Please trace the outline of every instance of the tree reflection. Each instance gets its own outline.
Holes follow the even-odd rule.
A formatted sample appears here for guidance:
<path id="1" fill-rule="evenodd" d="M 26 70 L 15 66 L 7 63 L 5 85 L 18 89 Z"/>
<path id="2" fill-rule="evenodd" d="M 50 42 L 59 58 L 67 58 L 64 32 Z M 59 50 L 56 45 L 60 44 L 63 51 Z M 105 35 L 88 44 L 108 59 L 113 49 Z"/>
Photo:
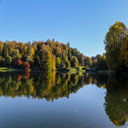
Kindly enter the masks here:
<path id="1" fill-rule="evenodd" d="M 85 85 L 94 84 L 95 84 L 99 87 L 102 87 L 104 83 L 105 82 L 101 82 L 100 77 L 93 76 L 89 74 L 86 74 L 81 76 L 76 74 L 65 73 L 59 74 L 61 73 L 51 72 L 46 72 L 37 74 L 24 73 L 26 74 L 12 73 L 14 74 L 4 73 L 0 74 L 0 95 L 15 97 L 18 96 L 26 96 L 29 98 L 31 95 L 33 98 L 37 98 L 41 99 L 45 98 L 48 101 L 55 99 L 57 99 L 60 97 L 66 97 L 68 98 L 71 93 L 76 93 L 77 91 L 78 90 Z"/>
<path id="2" fill-rule="evenodd" d="M 41 99 L 45 98 L 48 101 L 60 98 L 61 97 L 66 97 L 68 98 L 71 93 L 76 93 L 80 88 L 84 86 L 85 82 L 84 81 L 84 76 L 72 75 L 69 73 L 61 74 L 54 72 L 43 72 L 45 73 L 35 74 L 14 74 L 16 73 L 12 74 L 6 73 L 0 74 L 0 93 L 1 97 L 2 95 L 6 97 L 10 96 L 12 97 L 21 96 L 25 96 L 29 98 L 29 97 Z"/>
<path id="3" fill-rule="evenodd" d="M 128 118 L 128 80 L 123 78 L 117 78 L 114 76 L 96 75 L 92 75 L 88 74 L 82 75 L 75 74 L 71 75 L 70 73 L 64 73 L 62 74 L 54 72 L 43 72 L 45 73 L 33 74 L 28 74 L 12 73 L 14 74 L 8 73 L 4 73 L 0 74 L 0 96 L 11 97 L 15 98 L 16 96 L 18 97 L 25 96 L 29 98 L 32 97 L 32 98 L 45 99 L 48 101 L 52 101 L 52 102 L 56 99 L 60 98 L 65 97 L 69 98 L 70 93 L 75 93 L 81 88 L 84 86 L 89 85 L 96 85 L 97 87 L 106 89 L 105 103 L 104 104 L 105 110 L 111 122 L 117 126 L 122 126 L 127 122 Z"/>
<path id="4" fill-rule="evenodd" d="M 105 98 L 105 105 L 104 103 L 106 113 L 111 121 L 112 122 L 117 126 L 121 126 L 125 125 L 126 121 L 127 123 L 128 117 L 128 83 L 126 79 L 122 80 L 118 78 L 112 77 L 111 76 L 107 82 L 106 86 L 107 92 Z"/>

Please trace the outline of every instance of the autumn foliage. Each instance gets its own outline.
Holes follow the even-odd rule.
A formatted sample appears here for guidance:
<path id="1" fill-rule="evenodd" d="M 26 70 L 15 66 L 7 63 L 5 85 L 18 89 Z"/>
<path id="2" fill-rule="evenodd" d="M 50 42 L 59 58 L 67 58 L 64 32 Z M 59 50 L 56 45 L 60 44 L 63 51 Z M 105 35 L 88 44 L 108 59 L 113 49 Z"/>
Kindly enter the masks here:
<path id="1" fill-rule="evenodd" d="M 6 41 L 4 42 L 0 41 L 0 66 L 7 66 L 15 68 L 19 68 L 23 67 L 24 70 L 28 70 L 28 68 L 25 68 L 24 63 L 28 62 L 31 66 L 31 70 L 33 70 L 37 69 L 40 71 L 46 71 L 57 70 L 64 67 L 67 68 L 81 66 L 86 66 L 84 65 L 92 66 L 84 59 L 88 58 L 81 53 L 75 48 L 70 47 L 69 41 L 67 44 L 61 43 L 57 41 L 48 39 L 47 41 L 37 41 L 22 43 L 24 42 L 10 41 Z"/>
<path id="2" fill-rule="evenodd" d="M 24 62 L 26 63 L 23 63 L 23 69 L 25 72 L 29 72 L 30 64 L 28 62 Z"/>
<path id="3" fill-rule="evenodd" d="M 20 81 L 22 78 L 22 76 L 18 74 L 16 78 L 17 81 Z"/>
<path id="4" fill-rule="evenodd" d="M 126 26 L 125 27 L 124 23 L 117 21 L 114 25 L 110 26 L 109 30 L 106 35 L 104 43 L 105 43 L 105 47 L 106 53 L 105 52 L 106 57 L 106 61 L 108 66 L 110 70 L 118 70 L 122 68 L 123 64 L 124 62 L 127 65 L 124 61 L 122 64 L 121 59 L 120 57 L 123 57 L 123 60 L 125 60 L 123 56 L 124 56 L 125 51 L 127 51 L 127 47 L 125 50 L 125 46 L 124 44 L 126 43 L 123 43 L 125 39 L 126 35 L 127 37 L 128 30 Z M 122 51 L 123 49 L 123 53 Z"/>
<path id="5" fill-rule="evenodd" d="M 23 62 L 19 59 L 17 59 L 16 62 L 17 67 L 19 67 L 22 63 Z"/>
<path id="6" fill-rule="evenodd" d="M 30 75 L 30 73 L 29 72 L 25 72 L 23 75 L 24 80 L 25 79 L 28 79 Z"/>

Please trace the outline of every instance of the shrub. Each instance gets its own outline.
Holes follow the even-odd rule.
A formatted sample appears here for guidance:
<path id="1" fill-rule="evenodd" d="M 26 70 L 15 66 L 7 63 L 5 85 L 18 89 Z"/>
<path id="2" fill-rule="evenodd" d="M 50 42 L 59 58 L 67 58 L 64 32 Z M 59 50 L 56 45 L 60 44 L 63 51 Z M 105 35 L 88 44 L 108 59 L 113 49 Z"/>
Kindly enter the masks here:
<path id="1" fill-rule="evenodd" d="M 23 69 L 25 72 L 29 72 L 30 64 L 28 62 L 24 62 L 26 63 L 23 63 Z"/>
<path id="2" fill-rule="evenodd" d="M 22 63 L 23 62 L 19 59 L 17 59 L 16 62 L 17 67 L 19 67 Z"/>

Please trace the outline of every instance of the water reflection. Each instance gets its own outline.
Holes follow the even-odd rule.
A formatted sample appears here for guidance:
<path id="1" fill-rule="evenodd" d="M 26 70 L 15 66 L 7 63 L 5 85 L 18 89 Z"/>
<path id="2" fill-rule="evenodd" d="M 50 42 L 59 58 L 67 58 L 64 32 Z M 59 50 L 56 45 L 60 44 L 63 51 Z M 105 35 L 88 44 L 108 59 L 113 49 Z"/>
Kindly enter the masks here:
<path id="1" fill-rule="evenodd" d="M 127 78 L 117 78 L 114 76 L 96 75 L 92 75 L 88 74 L 82 75 L 75 74 L 71 75 L 72 74 L 66 73 L 62 74 L 54 72 L 44 72 L 46 73 L 36 74 L 28 74 L 30 73 L 24 74 L 18 74 L 16 73 L 12 74 L 8 73 L 4 73 L 0 74 L 0 96 L 9 97 L 13 97 L 14 99 L 17 95 L 19 97 L 23 96 L 41 99 L 47 99 L 45 100 L 50 101 L 54 102 L 54 99 L 57 99 L 61 97 L 65 97 L 69 98 L 70 93 L 75 93 L 81 88 L 84 86 L 95 85 L 99 88 L 103 88 L 106 89 L 106 93 L 104 107 L 105 111 L 108 116 L 110 121 L 117 126 L 124 126 L 126 123 L 128 119 L 128 82 Z"/>
<path id="2" fill-rule="evenodd" d="M 106 85 L 107 92 L 105 98 L 105 105 L 104 103 L 106 113 L 111 121 L 112 122 L 117 126 L 121 126 L 125 125 L 126 121 L 127 123 L 128 117 L 128 84 L 127 79 L 122 79 L 118 78 L 118 79 L 114 77 L 110 77 L 107 82 Z"/>
<path id="3" fill-rule="evenodd" d="M 55 72 L 44 72 L 46 73 L 38 74 L 31 74 L 31 77 L 30 74 L 9 74 L 3 73 L 5 74 L 0 74 L 0 96 L 2 96 L 2 95 L 7 97 L 9 96 L 13 97 L 20 96 L 26 96 L 29 98 L 31 95 L 33 98 L 37 98 L 41 99 L 45 98 L 48 101 L 60 98 L 61 97 L 66 97 L 68 98 L 70 93 L 76 93 L 79 88 L 83 87 L 85 83 L 84 80 L 84 76 L 73 75 L 69 74 L 59 74 Z"/>

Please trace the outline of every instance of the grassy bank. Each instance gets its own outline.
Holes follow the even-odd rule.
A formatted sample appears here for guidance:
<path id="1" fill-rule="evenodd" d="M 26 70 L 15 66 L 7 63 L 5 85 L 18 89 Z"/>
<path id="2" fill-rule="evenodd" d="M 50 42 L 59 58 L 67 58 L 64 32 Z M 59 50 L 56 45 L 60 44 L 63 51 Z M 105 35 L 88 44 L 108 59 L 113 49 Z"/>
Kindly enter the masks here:
<path id="1" fill-rule="evenodd" d="M 15 72 L 22 71 L 22 69 L 11 68 L 5 67 L 0 67 L 0 72 Z"/>
<path id="2" fill-rule="evenodd" d="M 80 73 L 85 73 L 87 71 L 84 69 L 88 69 L 87 68 L 83 66 L 79 66 L 75 68 L 70 68 L 69 72 L 73 74 Z"/>
<path id="3" fill-rule="evenodd" d="M 79 66 L 75 68 L 73 67 L 72 67 L 68 69 L 63 68 L 60 70 L 64 71 L 63 70 L 67 72 L 70 72 L 72 74 L 76 74 L 77 73 L 82 74 L 80 73 L 84 73 L 87 71 L 84 69 L 88 69 L 88 67 L 80 66 Z M 23 70 L 21 69 L 15 68 L 7 67 L 0 67 L 0 72 L 18 72 Z M 31 73 L 31 70 L 30 71 Z"/>

